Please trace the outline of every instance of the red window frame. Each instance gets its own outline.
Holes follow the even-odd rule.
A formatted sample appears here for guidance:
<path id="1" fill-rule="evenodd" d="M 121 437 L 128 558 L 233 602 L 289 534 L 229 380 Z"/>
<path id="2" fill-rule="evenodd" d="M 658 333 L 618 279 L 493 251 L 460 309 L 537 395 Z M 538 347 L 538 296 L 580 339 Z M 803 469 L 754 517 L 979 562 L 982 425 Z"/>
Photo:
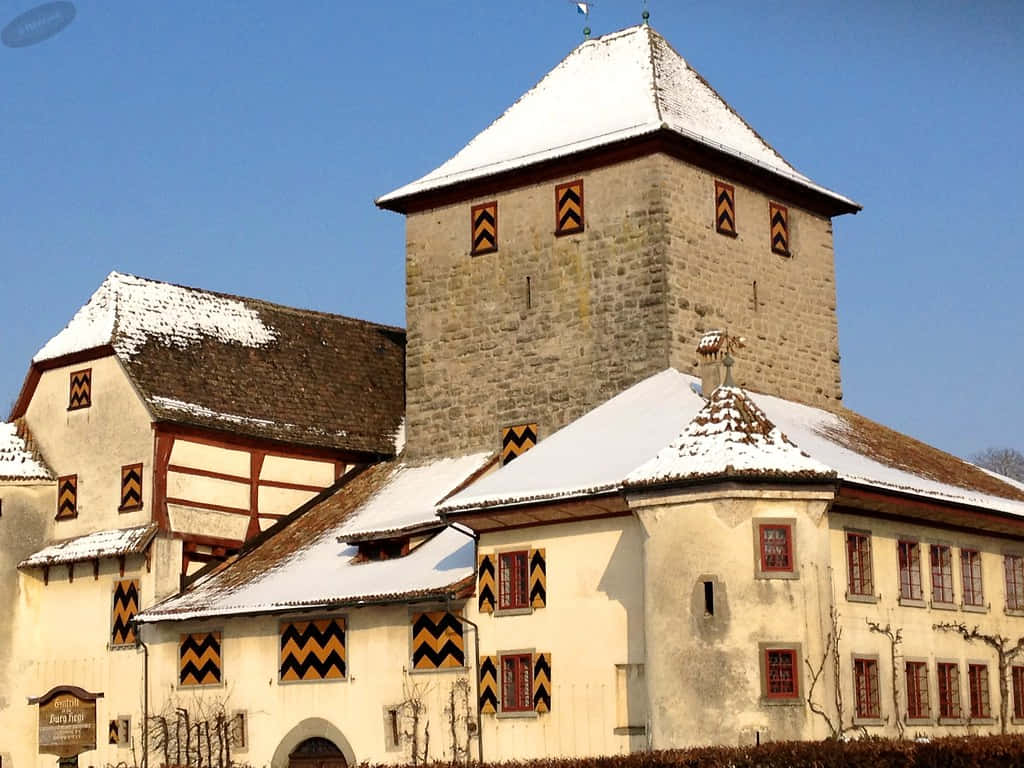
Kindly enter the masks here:
<path id="1" fill-rule="evenodd" d="M 797 666 L 796 649 L 768 648 L 764 652 L 765 682 L 765 696 L 769 699 L 795 699 L 799 697 L 799 670 Z"/>
<path id="2" fill-rule="evenodd" d="M 928 677 L 927 664 L 923 662 L 909 661 L 905 665 L 905 672 L 907 696 L 907 717 L 911 719 L 927 719 L 930 715 L 928 689 Z"/>
<path id="3" fill-rule="evenodd" d="M 958 719 L 960 715 L 959 669 L 956 663 L 937 663 L 937 669 L 939 704 L 939 717 L 947 719 Z"/>
<path id="4" fill-rule="evenodd" d="M 759 527 L 759 545 L 761 569 L 764 572 L 786 572 L 790 573 L 794 571 L 793 552 L 793 525 L 784 523 L 761 523 Z M 774 535 L 783 532 L 781 543 L 774 539 Z M 770 532 L 770 536 L 765 535 Z"/>
<path id="5" fill-rule="evenodd" d="M 900 595 L 901 599 L 918 600 L 923 600 L 923 594 L 921 570 L 921 554 L 919 541 L 901 540 L 898 543 L 898 556 Z"/>
<path id="6" fill-rule="evenodd" d="M 873 719 L 880 718 L 880 707 L 878 665 L 877 659 L 854 658 L 854 678 L 856 713 L 858 718 Z"/>
<path id="7" fill-rule="evenodd" d="M 934 544 L 929 546 L 929 553 L 931 573 L 932 599 L 933 603 L 952 604 L 954 600 L 953 591 L 952 553 L 951 546 Z"/>
<path id="8" fill-rule="evenodd" d="M 961 562 L 963 593 L 963 601 L 964 605 L 979 606 L 984 606 L 984 598 L 981 563 L 981 553 L 977 550 L 961 549 Z"/>
<path id="9" fill-rule="evenodd" d="M 1011 676 L 1013 700 L 1014 712 L 1014 717 L 1020 719 L 1024 719 L 1024 666 L 1013 666 Z"/>
<path id="10" fill-rule="evenodd" d="M 510 654 L 500 656 L 499 663 L 501 679 L 501 712 L 524 712 L 533 710 L 533 681 L 532 658 L 530 654 Z"/>
<path id="11" fill-rule="evenodd" d="M 498 610 L 507 610 L 524 609 L 529 607 L 529 550 L 519 550 L 512 552 L 498 553 Z"/>
<path id="12" fill-rule="evenodd" d="M 868 534 L 847 532 L 847 540 L 848 590 L 849 594 L 861 596 L 873 596 L 873 579 L 871 557 L 871 539 Z"/>
<path id="13" fill-rule="evenodd" d="M 1011 610 L 1024 610 L 1024 557 L 1017 555 L 1004 555 L 1004 571 L 1006 586 L 1006 607 Z"/>
<path id="14" fill-rule="evenodd" d="M 969 700 L 971 718 L 991 718 L 989 687 L 988 665 L 979 664 L 968 664 Z"/>

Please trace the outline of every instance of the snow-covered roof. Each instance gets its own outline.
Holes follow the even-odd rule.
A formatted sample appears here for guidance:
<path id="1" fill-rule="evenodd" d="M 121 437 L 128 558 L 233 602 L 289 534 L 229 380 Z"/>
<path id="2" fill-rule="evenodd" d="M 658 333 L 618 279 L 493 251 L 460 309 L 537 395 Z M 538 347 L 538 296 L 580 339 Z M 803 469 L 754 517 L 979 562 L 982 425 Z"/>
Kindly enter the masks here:
<path id="1" fill-rule="evenodd" d="M 87 356 L 112 349 L 155 419 L 288 443 L 392 456 L 404 409 L 404 330 L 331 314 L 282 306 L 259 300 L 208 291 L 112 272 L 62 331 L 45 344 L 32 360 L 36 372 L 65 363 L 70 355 Z M 31 374 L 15 409 L 15 416 L 25 413 L 35 380 Z"/>
<path id="2" fill-rule="evenodd" d="M 0 481 L 54 480 L 55 476 L 43 459 L 25 438 L 17 423 L 0 423 Z"/>
<path id="3" fill-rule="evenodd" d="M 455 156 L 424 176 L 377 199 L 381 205 L 410 196 L 653 133 L 665 129 L 780 176 L 856 209 L 859 204 L 815 183 L 795 169 L 745 122 L 659 34 L 648 26 L 637 26 L 584 42 Z"/>
<path id="4" fill-rule="evenodd" d="M 156 523 L 130 528 L 98 531 L 82 536 L 55 543 L 31 555 L 18 564 L 20 568 L 45 567 L 62 564 L 67 564 L 140 553 L 144 552 L 157 533 Z"/>
<path id="5" fill-rule="evenodd" d="M 394 462 L 372 466 L 326 499 L 252 549 L 208 575 L 185 592 L 142 612 L 142 621 L 178 620 L 211 616 L 276 612 L 320 606 L 440 598 L 455 590 L 474 574 L 474 542 L 471 535 L 454 527 L 445 528 L 404 557 L 380 561 L 356 562 L 357 546 L 344 543 L 345 536 L 373 531 L 386 532 L 438 521 L 434 504 L 472 477 L 483 466 L 490 455 L 480 454 L 456 459 L 443 459 L 416 468 Z"/>
<path id="6" fill-rule="evenodd" d="M 722 386 L 715 390 L 710 399 L 684 429 L 681 434 L 655 456 L 630 473 L 625 480 L 626 486 L 643 486 L 709 478 L 746 477 L 826 480 L 836 477 L 834 470 L 810 457 L 792 442 L 740 388 Z"/>
<path id="7" fill-rule="evenodd" d="M 736 445 L 723 445 L 723 434 L 690 424 L 704 411 L 707 402 L 696 393 L 697 379 L 669 368 L 642 381 L 573 422 L 509 464 L 449 498 L 440 509 L 447 512 L 575 498 L 623 490 L 631 477 L 639 482 L 660 475 L 686 478 L 719 468 L 728 461 L 723 451 L 728 449 L 747 471 L 771 473 L 782 467 L 803 466 L 807 470 L 832 472 L 843 482 L 1024 516 L 1024 492 L 968 463 L 847 410 L 835 413 L 763 394 L 745 394 L 798 451 L 780 451 L 779 439 L 768 441 L 761 450 L 739 459 Z"/>

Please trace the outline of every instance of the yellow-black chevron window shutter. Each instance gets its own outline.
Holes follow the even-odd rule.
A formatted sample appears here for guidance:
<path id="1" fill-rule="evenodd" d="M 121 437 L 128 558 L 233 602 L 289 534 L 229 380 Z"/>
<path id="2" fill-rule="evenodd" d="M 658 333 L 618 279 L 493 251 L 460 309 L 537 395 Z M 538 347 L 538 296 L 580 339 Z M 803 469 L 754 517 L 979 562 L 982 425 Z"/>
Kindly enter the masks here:
<path id="1" fill-rule="evenodd" d="M 531 549 L 529 553 L 529 598 L 532 608 L 542 608 L 546 606 L 546 558 L 544 549 Z"/>
<path id="2" fill-rule="evenodd" d="M 480 613 L 493 613 L 496 601 L 496 559 L 494 555 L 479 555 L 478 560 L 478 609 Z"/>
<path id="3" fill-rule="evenodd" d="M 720 181 L 715 181 L 715 214 L 716 230 L 720 233 L 735 237 L 737 233 L 735 202 L 735 192 L 733 186 Z"/>
<path id="4" fill-rule="evenodd" d="M 481 656 L 480 661 L 480 712 L 486 714 L 495 714 L 498 706 L 498 682 L 497 665 L 498 661 L 496 656 Z"/>
<path id="5" fill-rule="evenodd" d="M 58 495 L 56 520 L 70 519 L 77 517 L 77 475 L 61 476 L 58 481 Z"/>
<path id="6" fill-rule="evenodd" d="M 417 670 L 426 670 L 465 667 L 465 657 L 462 621 L 455 615 L 446 611 L 417 613 L 412 615 L 413 649 L 412 654 L 413 668 Z"/>
<path id="7" fill-rule="evenodd" d="M 790 255 L 789 243 L 788 210 L 785 206 L 772 202 L 770 202 L 770 233 L 771 249 L 774 253 L 786 256 Z"/>
<path id="8" fill-rule="evenodd" d="M 347 672 L 345 624 L 342 618 L 283 623 L 280 627 L 280 681 L 290 681 L 345 679 Z"/>
<path id="9" fill-rule="evenodd" d="M 498 206 L 497 201 L 471 206 L 471 255 L 480 255 L 498 251 Z"/>
<path id="10" fill-rule="evenodd" d="M 91 407 L 91 368 L 70 373 L 70 389 L 68 410 L 74 410 Z"/>
<path id="11" fill-rule="evenodd" d="M 134 464 L 121 467 L 121 486 L 119 511 L 131 511 L 141 509 L 143 505 L 142 488 L 142 482 L 143 464 Z"/>
<path id="12" fill-rule="evenodd" d="M 538 427 L 536 423 L 506 427 L 502 429 L 501 440 L 501 456 L 502 466 L 507 464 L 537 444 Z"/>
<path id="13" fill-rule="evenodd" d="M 109 720 L 108 735 L 108 745 L 116 745 L 120 743 L 119 721 L 115 719 Z"/>
<path id="14" fill-rule="evenodd" d="M 555 235 L 564 235 L 582 232 L 584 228 L 584 204 L 583 183 L 582 179 L 557 185 L 555 190 L 556 224 Z"/>
<path id="15" fill-rule="evenodd" d="M 131 624 L 138 612 L 139 600 L 139 580 L 120 580 L 115 583 L 113 594 L 111 645 L 116 646 L 134 645 L 136 639 L 134 626 Z"/>
<path id="16" fill-rule="evenodd" d="M 221 684 L 222 677 L 221 632 L 183 634 L 180 639 L 179 654 L 179 685 L 184 687 Z"/>
<path id="17" fill-rule="evenodd" d="M 534 667 L 533 672 L 533 702 L 535 711 L 542 713 L 551 711 L 551 653 L 536 653 L 533 658 Z"/>

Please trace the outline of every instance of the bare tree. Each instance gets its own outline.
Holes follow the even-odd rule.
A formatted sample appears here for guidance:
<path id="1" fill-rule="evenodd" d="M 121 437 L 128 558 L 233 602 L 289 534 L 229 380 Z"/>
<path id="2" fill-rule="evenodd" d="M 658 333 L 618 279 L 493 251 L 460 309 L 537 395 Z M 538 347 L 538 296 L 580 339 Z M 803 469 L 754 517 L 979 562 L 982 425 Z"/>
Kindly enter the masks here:
<path id="1" fill-rule="evenodd" d="M 840 677 L 841 665 L 839 646 L 842 630 L 839 624 L 839 616 L 834 606 L 830 610 L 831 628 L 825 638 L 822 657 L 816 668 L 809 659 L 805 659 L 811 681 L 808 687 L 806 700 L 811 711 L 823 719 L 830 731 L 830 739 L 841 739 L 845 733 L 857 729 L 852 725 L 848 727 L 844 725 L 844 702 Z M 830 661 L 834 678 L 834 701 L 836 718 L 834 721 L 823 705 L 814 700 L 815 689 L 822 678 Z"/>
<path id="2" fill-rule="evenodd" d="M 413 766 L 429 763 L 430 736 L 430 724 L 425 697 L 431 688 L 417 683 L 412 683 L 407 672 L 403 681 L 403 689 L 404 699 L 398 706 L 403 728 L 400 735 L 403 741 L 409 744 L 410 750 L 410 759 Z"/>
<path id="3" fill-rule="evenodd" d="M 968 457 L 971 462 L 991 471 L 1024 483 L 1024 454 L 1015 449 L 1007 448 L 990 448 Z"/>
<path id="4" fill-rule="evenodd" d="M 1000 728 L 1002 734 L 1006 734 L 1009 717 L 1009 688 L 1008 675 L 1011 664 L 1024 650 L 1024 637 L 1019 638 L 1014 642 L 1001 635 L 980 633 L 978 625 L 969 630 L 965 623 L 943 623 L 933 625 L 933 629 L 940 631 L 951 632 L 959 634 L 968 642 L 979 641 L 993 648 L 997 654 L 997 659 L 1000 695 Z"/>
<path id="5" fill-rule="evenodd" d="M 160 710 L 149 717 L 149 742 L 150 764 L 159 764 L 181 768 L 240 768 L 240 764 L 232 760 L 231 749 L 239 740 L 238 724 L 228 710 L 226 701 L 221 699 L 202 699 L 197 697 L 185 702 L 175 699 L 168 699 Z"/>
<path id="6" fill-rule="evenodd" d="M 882 634 L 888 638 L 890 645 L 890 654 L 893 708 L 895 720 L 900 740 L 904 737 L 905 726 L 900 711 L 897 681 L 897 648 L 902 642 L 902 628 L 893 629 L 888 623 L 883 627 L 878 623 L 865 618 L 868 627 L 871 632 Z"/>

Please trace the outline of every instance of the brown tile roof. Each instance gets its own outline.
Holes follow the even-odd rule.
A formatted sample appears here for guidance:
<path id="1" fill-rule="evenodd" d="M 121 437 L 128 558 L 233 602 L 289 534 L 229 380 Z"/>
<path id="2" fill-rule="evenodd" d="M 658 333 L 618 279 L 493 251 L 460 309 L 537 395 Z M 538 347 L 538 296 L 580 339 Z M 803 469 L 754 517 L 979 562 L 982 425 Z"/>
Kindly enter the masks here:
<path id="1" fill-rule="evenodd" d="M 34 358 L 35 365 L 54 365 L 86 350 L 112 346 L 157 420 L 300 445 L 394 456 L 394 439 L 404 414 L 404 330 L 332 314 L 292 308 L 253 299 L 170 284 L 113 272 L 62 332 L 49 341 Z"/>
<path id="2" fill-rule="evenodd" d="M 145 551 L 157 533 L 157 524 L 149 524 L 130 528 L 98 531 L 85 535 L 57 542 L 31 555 L 18 564 L 18 568 L 46 567 L 141 553 Z"/>

